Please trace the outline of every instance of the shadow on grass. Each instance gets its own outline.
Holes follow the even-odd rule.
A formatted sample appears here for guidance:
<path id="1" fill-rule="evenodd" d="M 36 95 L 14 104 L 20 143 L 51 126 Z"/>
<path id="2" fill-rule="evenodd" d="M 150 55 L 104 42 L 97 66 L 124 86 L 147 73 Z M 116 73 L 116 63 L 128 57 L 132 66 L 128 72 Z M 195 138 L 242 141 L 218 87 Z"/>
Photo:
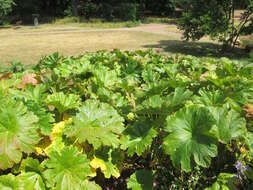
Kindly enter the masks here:
<path id="1" fill-rule="evenodd" d="M 176 54 L 183 54 L 192 55 L 198 57 L 213 57 L 218 58 L 223 57 L 227 57 L 231 59 L 241 59 L 248 58 L 248 55 L 244 49 L 240 48 L 236 48 L 232 50 L 227 50 L 226 52 L 222 51 L 221 52 L 222 46 L 220 45 L 215 43 L 209 42 L 191 42 L 176 40 L 161 40 L 163 41 L 159 41 L 159 44 L 153 45 L 147 45 L 143 47 L 148 48 L 160 49 L 165 52 L 167 53 Z"/>
<path id="2" fill-rule="evenodd" d="M 12 27 L 9 25 L 5 26 L 1 26 L 0 24 L 0 30 L 3 29 L 8 29 Z"/>

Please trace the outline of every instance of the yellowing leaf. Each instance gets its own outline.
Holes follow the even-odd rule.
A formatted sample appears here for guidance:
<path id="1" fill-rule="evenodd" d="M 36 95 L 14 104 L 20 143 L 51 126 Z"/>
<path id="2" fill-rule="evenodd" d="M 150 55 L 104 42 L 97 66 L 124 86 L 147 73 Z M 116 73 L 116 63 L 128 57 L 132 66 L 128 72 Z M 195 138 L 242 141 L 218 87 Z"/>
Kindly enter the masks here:
<path id="1" fill-rule="evenodd" d="M 38 147 L 35 147 L 35 150 L 38 155 L 43 155 L 44 152 L 42 148 Z"/>
<path id="2" fill-rule="evenodd" d="M 103 160 L 96 157 L 94 157 L 94 159 L 90 162 L 90 166 L 95 169 L 96 169 L 100 168 L 103 173 L 105 172 L 107 168 L 106 167 L 105 162 Z"/>
<path id="3" fill-rule="evenodd" d="M 51 152 L 53 151 L 60 152 L 65 146 L 64 142 L 62 141 L 62 137 L 56 137 L 49 146 L 44 149 L 45 154 L 48 156 L 50 153 Z"/>
<path id="4" fill-rule="evenodd" d="M 62 138 L 63 130 L 66 124 L 68 124 L 72 122 L 72 118 L 67 119 L 69 120 L 64 121 L 54 124 L 54 126 L 50 136 L 50 140 L 48 144 L 46 141 L 46 143 L 41 145 L 37 147 L 36 148 L 36 153 L 39 155 L 49 155 L 50 152 L 55 151 L 59 152 L 60 151 L 65 147 L 65 145 Z"/>
<path id="5" fill-rule="evenodd" d="M 54 139 L 58 136 L 61 136 L 63 130 L 65 126 L 65 121 L 61 121 L 63 122 L 60 122 L 56 124 L 55 123 L 51 134 L 51 138 Z"/>
<path id="6" fill-rule="evenodd" d="M 51 134 L 51 138 L 54 139 L 60 136 L 62 136 L 63 130 L 65 128 L 66 124 L 68 124 L 72 123 L 72 118 L 67 119 L 69 120 L 64 121 L 54 124 L 53 129 Z"/>
<path id="7" fill-rule="evenodd" d="M 88 176 L 92 178 L 95 177 L 96 177 L 97 173 L 96 174 L 96 169 L 95 169 L 91 167 L 91 172 Z"/>

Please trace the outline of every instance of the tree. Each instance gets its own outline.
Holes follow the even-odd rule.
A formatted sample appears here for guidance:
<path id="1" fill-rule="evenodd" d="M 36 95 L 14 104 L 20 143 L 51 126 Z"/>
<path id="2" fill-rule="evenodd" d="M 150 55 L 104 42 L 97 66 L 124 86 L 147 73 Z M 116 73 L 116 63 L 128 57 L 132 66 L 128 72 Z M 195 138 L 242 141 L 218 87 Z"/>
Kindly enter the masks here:
<path id="1" fill-rule="evenodd" d="M 6 16 L 10 11 L 11 13 L 12 8 L 14 4 L 13 0 L 0 0 L 0 24 L 4 21 L 2 20 L 4 16 Z"/>
<path id="2" fill-rule="evenodd" d="M 224 44 L 224 47 L 232 46 L 233 47 L 235 46 L 240 35 L 243 30 L 251 21 L 251 16 L 253 12 L 253 0 L 241 0 L 237 1 L 233 0 L 212 0 L 208 1 L 204 0 L 182 0 L 180 4 L 183 9 L 183 15 L 178 24 L 179 29 L 184 30 L 184 38 L 187 40 L 200 40 L 203 36 L 208 35 L 213 39 L 217 39 Z M 241 15 L 240 23 L 236 25 L 234 21 L 235 9 L 236 5 L 246 5 L 245 11 Z"/>
<path id="3" fill-rule="evenodd" d="M 77 18 L 78 14 L 78 0 L 72 0 L 72 10 L 73 14 L 72 12 L 73 16 L 76 16 Z"/>

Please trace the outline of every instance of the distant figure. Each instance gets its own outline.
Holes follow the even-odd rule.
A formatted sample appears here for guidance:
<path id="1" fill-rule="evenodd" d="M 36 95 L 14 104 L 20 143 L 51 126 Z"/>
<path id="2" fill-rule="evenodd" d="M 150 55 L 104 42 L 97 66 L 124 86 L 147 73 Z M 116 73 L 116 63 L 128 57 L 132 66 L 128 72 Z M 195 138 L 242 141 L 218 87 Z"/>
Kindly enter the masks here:
<path id="1" fill-rule="evenodd" d="M 34 20 L 34 25 L 37 26 L 39 25 L 39 22 L 37 17 L 35 17 Z"/>
<path id="2" fill-rule="evenodd" d="M 33 18 L 34 25 L 35 27 L 39 26 L 39 21 L 38 17 L 39 19 L 39 14 L 32 14 Z"/>

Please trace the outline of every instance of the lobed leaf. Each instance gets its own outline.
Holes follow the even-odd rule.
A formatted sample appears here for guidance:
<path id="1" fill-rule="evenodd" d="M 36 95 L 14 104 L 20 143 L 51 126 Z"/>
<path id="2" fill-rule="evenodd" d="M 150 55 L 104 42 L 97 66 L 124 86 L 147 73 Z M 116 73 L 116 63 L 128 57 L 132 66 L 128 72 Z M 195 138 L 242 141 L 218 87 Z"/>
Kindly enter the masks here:
<path id="1" fill-rule="evenodd" d="M 22 103 L 13 101 L 6 100 L 8 101 L 0 106 L 0 169 L 6 169 L 12 167 L 14 163 L 18 163 L 22 157 L 22 152 L 29 153 L 34 152 L 35 146 L 40 140 L 39 136 L 37 132 L 38 128 L 38 119 L 32 112 L 28 112 L 26 107 Z"/>
<path id="2" fill-rule="evenodd" d="M 85 155 L 79 152 L 78 151 L 76 147 L 70 146 L 72 147 L 65 147 L 59 152 L 54 151 L 49 153 L 49 159 L 45 160 L 44 163 L 46 170 L 44 173 L 44 176 L 47 180 L 47 186 L 56 190 L 80 190 L 82 189 L 83 181 L 87 180 L 88 176 L 92 173 L 91 169 L 89 165 L 89 161 Z"/>
<path id="3" fill-rule="evenodd" d="M 207 108 L 197 106 L 193 104 L 193 106 L 183 108 L 171 116 L 168 116 L 167 121 L 167 125 L 165 129 L 169 134 L 163 141 L 163 146 L 166 153 L 170 155 L 174 166 L 179 167 L 180 165 L 183 171 L 190 172 L 193 166 L 192 161 L 192 157 L 197 165 L 204 167 L 209 167 L 211 160 L 211 158 L 217 156 L 217 151 L 216 142 L 211 132 L 212 126 L 216 123 L 213 117 Z"/>
<path id="4" fill-rule="evenodd" d="M 96 150 L 102 146 L 111 146 L 117 148 L 120 142 L 119 137 L 124 129 L 123 124 L 124 119 L 117 113 L 117 111 L 108 104 L 102 103 L 93 100 L 89 100 L 79 109 L 79 113 L 73 118 L 73 125 L 70 125 L 66 128 L 65 133 L 68 137 L 72 137 L 76 138 L 79 143 L 87 142 L 92 145 Z"/>

